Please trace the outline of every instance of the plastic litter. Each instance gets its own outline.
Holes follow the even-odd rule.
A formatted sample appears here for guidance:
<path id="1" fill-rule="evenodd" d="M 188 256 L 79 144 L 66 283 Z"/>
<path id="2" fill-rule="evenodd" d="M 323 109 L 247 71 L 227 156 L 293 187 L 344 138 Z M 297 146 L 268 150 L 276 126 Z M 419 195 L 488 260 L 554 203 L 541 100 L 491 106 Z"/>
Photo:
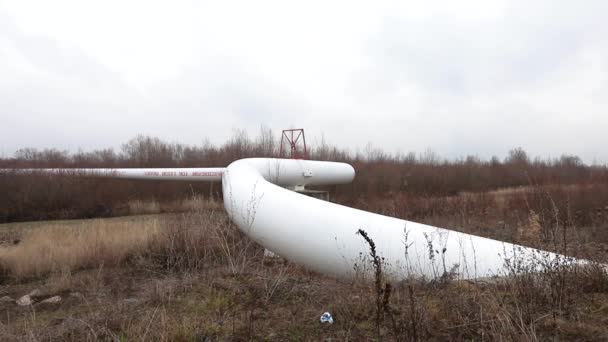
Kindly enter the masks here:
<path id="1" fill-rule="evenodd" d="M 330 313 L 328 312 L 326 312 L 321 315 L 320 320 L 321 323 L 326 323 L 333 324 L 334 322 L 334 321 Z"/>

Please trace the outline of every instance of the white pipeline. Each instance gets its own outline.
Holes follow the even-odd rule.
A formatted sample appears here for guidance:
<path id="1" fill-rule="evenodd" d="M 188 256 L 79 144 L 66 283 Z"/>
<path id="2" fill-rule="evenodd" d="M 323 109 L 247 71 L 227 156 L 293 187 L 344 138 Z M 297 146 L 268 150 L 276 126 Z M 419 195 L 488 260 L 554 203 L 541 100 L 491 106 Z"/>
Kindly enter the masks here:
<path id="1" fill-rule="evenodd" d="M 369 246 L 358 231 L 363 230 L 375 243 L 377 254 L 383 260 L 385 273 L 394 280 L 404 279 L 408 277 L 423 277 L 434 279 L 450 274 L 462 279 L 479 278 L 505 275 L 514 270 L 541 270 L 557 263 L 578 262 L 556 254 L 463 233 L 380 215 L 308 197 L 283 188 L 310 185 L 325 185 L 349 183 L 354 179 L 355 171 L 350 165 L 342 163 L 286 159 L 254 158 L 235 161 L 226 168 L 170 169 L 45 169 L 36 171 L 119 178 L 199 181 L 222 181 L 225 208 L 232 221 L 246 234 L 262 246 L 291 261 L 319 272 L 341 277 L 350 277 L 371 271 Z"/>
<path id="2" fill-rule="evenodd" d="M 354 169 L 349 164 L 314 161 L 267 159 L 243 159 L 229 165 L 223 177 L 224 204 L 229 216 L 243 232 L 264 247 L 287 259 L 316 271 L 341 277 L 352 277 L 362 271 L 368 273 L 371 269 L 369 246 L 358 231 L 363 229 L 375 244 L 378 256 L 384 261 L 386 275 L 395 280 L 403 279 L 411 276 L 434 279 L 451 273 L 460 279 L 481 278 L 506 275 L 511 271 L 524 269 L 539 270 L 556 262 L 569 262 L 565 257 L 552 253 L 458 232 L 376 214 L 304 196 L 280 187 L 274 184 L 285 186 L 333 184 L 350 182 L 354 176 Z"/>
<path id="3" fill-rule="evenodd" d="M 98 168 L 88 169 L 58 169 L 17 169 L 13 170 L 7 169 L 1 170 L 5 172 L 15 172 L 20 174 L 33 173 L 39 173 L 60 175 L 73 176 L 71 175 L 91 177 L 114 178 L 133 179 L 156 180 L 196 181 L 220 181 L 225 168 L 142 168 L 120 169 L 107 168 L 107 169 Z"/>

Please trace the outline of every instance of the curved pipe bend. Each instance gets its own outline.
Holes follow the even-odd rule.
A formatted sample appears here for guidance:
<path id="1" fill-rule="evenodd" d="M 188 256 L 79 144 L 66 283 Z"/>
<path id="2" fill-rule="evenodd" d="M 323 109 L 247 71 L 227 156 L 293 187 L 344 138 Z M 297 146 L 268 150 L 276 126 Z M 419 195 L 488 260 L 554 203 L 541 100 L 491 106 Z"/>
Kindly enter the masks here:
<path id="1" fill-rule="evenodd" d="M 297 187 L 307 185 L 325 185 L 350 183 L 356 175 L 352 166 L 342 163 L 287 159 L 253 158 L 235 161 L 226 168 L 142 169 L 32 169 L 0 170 L 4 172 L 28 173 L 32 172 L 97 177 L 194 181 L 222 181 L 225 208 L 229 216 L 244 233 L 266 248 L 287 259 L 316 271 L 341 277 L 351 277 L 372 271 L 367 243 L 357 233 L 361 228 L 375 242 L 377 253 L 384 261 L 384 273 L 394 280 L 416 277 L 437 278 L 449 273 L 463 279 L 501 276 L 524 270 L 532 271 L 569 263 L 587 264 L 586 260 L 577 260 L 549 252 L 371 213 L 301 195 L 281 187 Z"/>
<path id="2" fill-rule="evenodd" d="M 276 159 L 242 159 L 234 162 L 227 167 L 222 179 L 225 207 L 229 216 L 243 232 L 262 246 L 287 259 L 316 271 L 341 277 L 355 277 L 360 271 L 371 272 L 368 244 L 356 233 L 362 228 L 375 243 L 378 255 L 384 260 L 384 272 L 393 280 L 415 277 L 438 278 L 447 273 L 455 274 L 462 279 L 502 276 L 510 273 L 509 263 L 525 260 L 529 269 L 541 269 L 552 262 L 573 261 L 556 254 L 490 239 L 394 218 L 355 209 L 305 196 L 278 186 L 333 184 L 350 182 L 354 177 L 354 169 L 348 164 L 329 162 Z"/>

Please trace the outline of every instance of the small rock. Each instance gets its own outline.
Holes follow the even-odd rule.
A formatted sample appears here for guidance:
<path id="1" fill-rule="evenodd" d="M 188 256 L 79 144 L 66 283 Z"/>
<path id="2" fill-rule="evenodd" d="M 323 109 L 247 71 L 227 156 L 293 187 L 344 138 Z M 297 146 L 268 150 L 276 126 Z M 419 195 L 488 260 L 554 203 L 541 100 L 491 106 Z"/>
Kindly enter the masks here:
<path id="1" fill-rule="evenodd" d="M 4 296 L 0 298 L 0 302 L 14 302 L 14 299 L 12 297 L 8 296 Z"/>
<path id="2" fill-rule="evenodd" d="M 28 306 L 33 304 L 33 300 L 31 299 L 30 295 L 24 295 L 16 301 L 17 304 L 21 306 Z"/>
<path id="3" fill-rule="evenodd" d="M 52 296 L 54 297 L 50 297 L 41 301 L 40 304 L 45 303 L 58 303 L 63 299 L 59 296 Z"/>
<path id="4" fill-rule="evenodd" d="M 43 293 L 38 289 L 34 289 L 34 290 L 27 294 L 30 297 L 36 297 L 41 295 Z"/>
<path id="5" fill-rule="evenodd" d="M 267 249 L 264 249 L 264 257 L 271 258 L 281 258 L 278 255 L 271 251 Z"/>

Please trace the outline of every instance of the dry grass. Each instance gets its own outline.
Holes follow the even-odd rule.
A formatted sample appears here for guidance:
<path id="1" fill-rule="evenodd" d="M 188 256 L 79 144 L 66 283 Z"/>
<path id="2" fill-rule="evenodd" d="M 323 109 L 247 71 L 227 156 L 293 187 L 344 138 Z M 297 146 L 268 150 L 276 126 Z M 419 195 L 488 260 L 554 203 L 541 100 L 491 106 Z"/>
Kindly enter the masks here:
<path id="1" fill-rule="evenodd" d="M 21 238 L 20 245 L 2 247 L 1 262 L 8 276 L 0 287 L 0 295 L 15 298 L 39 288 L 44 296 L 61 295 L 63 299 L 59 305 L 36 304 L 25 309 L 10 302 L 0 302 L 0 340 L 61 340 L 74 341 L 103 339 L 113 341 L 136 340 L 178 341 L 211 340 L 391 340 L 398 341 L 435 340 L 520 340 L 524 341 L 559 340 L 608 340 L 608 275 L 600 268 L 573 269 L 556 267 L 540 275 L 523 272 L 501 281 L 426 281 L 415 279 L 389 284 L 382 277 L 381 271 L 376 273 L 376 283 L 361 281 L 345 282 L 315 274 L 282 260 L 264 258 L 261 249 L 235 229 L 217 203 L 199 202 L 187 213 L 100 220 L 39 224 L 35 227 L 23 224 L 0 231 L 0 237 Z M 534 209 L 519 221 L 521 234 L 514 238 L 539 243 L 539 232 L 556 229 Z M 466 223 L 482 201 L 453 203 L 463 209 L 441 218 L 449 226 Z M 317 320 L 325 310 L 331 312 L 336 321 L 332 326 L 321 325 Z M 500 231 L 488 231 L 488 235 L 499 235 Z M 512 267 L 527 267 L 524 263 Z"/>
<path id="2" fill-rule="evenodd" d="M 211 210 L 223 210 L 223 204 L 221 200 L 216 200 L 212 198 L 206 198 L 202 196 L 198 195 L 193 195 L 193 196 L 178 202 L 174 210 L 166 210 L 169 211 L 173 211 L 198 212 L 202 210 L 208 211 Z"/>
<path id="3" fill-rule="evenodd" d="M 131 258 L 139 258 L 143 257 L 162 263 L 166 268 L 187 269 L 199 269 L 202 260 L 225 258 L 234 268 L 241 270 L 246 267 L 250 242 L 231 226 L 224 216 L 214 215 L 215 210 L 220 207 L 217 202 L 196 197 L 189 200 L 174 204 L 176 209 L 183 210 L 189 209 L 189 214 L 174 214 L 166 216 L 147 216 L 119 219 L 80 220 L 76 222 L 66 221 L 47 224 L 41 227 L 23 230 L 20 235 L 16 229 L 8 229 L 3 232 L 5 244 L 0 245 L 0 267 L 5 275 L 19 280 L 35 278 L 58 272 L 69 273 L 80 269 L 117 266 Z M 131 202 L 138 213 L 149 213 L 161 208 L 156 202 L 137 202 Z M 177 220 L 174 216 L 181 216 Z"/>
<path id="4" fill-rule="evenodd" d="M 140 200 L 132 200 L 128 202 L 129 214 L 132 215 L 156 214 L 160 213 L 161 209 L 160 205 L 157 201 L 153 201 L 149 200 L 148 201 Z"/>
<path id="5" fill-rule="evenodd" d="M 25 233 L 18 244 L 0 247 L 0 264 L 3 270 L 18 279 L 38 277 L 54 272 L 67 270 L 72 271 L 84 268 L 95 268 L 101 265 L 114 266 L 119 264 L 131 255 L 143 251 L 151 241 L 161 234 L 161 227 L 158 220 L 153 220 L 109 223 L 101 219 L 89 221 L 81 226 L 50 225 L 44 228 L 30 230 Z"/>
<path id="6" fill-rule="evenodd" d="M 169 212 L 169 213 L 186 212 L 194 212 L 199 211 L 202 207 L 206 210 L 217 210 L 222 208 L 222 202 L 216 200 L 198 195 L 193 195 L 193 196 L 180 200 L 165 202 L 161 203 L 155 200 L 132 200 L 128 202 L 128 215 L 144 215 L 164 213 Z"/>
<path id="7" fill-rule="evenodd" d="M 528 245 L 537 246 L 540 244 L 541 239 L 542 225 L 541 226 L 539 215 L 532 210 L 530 212 L 528 219 L 517 226 L 517 237 L 519 241 L 527 243 Z"/>

